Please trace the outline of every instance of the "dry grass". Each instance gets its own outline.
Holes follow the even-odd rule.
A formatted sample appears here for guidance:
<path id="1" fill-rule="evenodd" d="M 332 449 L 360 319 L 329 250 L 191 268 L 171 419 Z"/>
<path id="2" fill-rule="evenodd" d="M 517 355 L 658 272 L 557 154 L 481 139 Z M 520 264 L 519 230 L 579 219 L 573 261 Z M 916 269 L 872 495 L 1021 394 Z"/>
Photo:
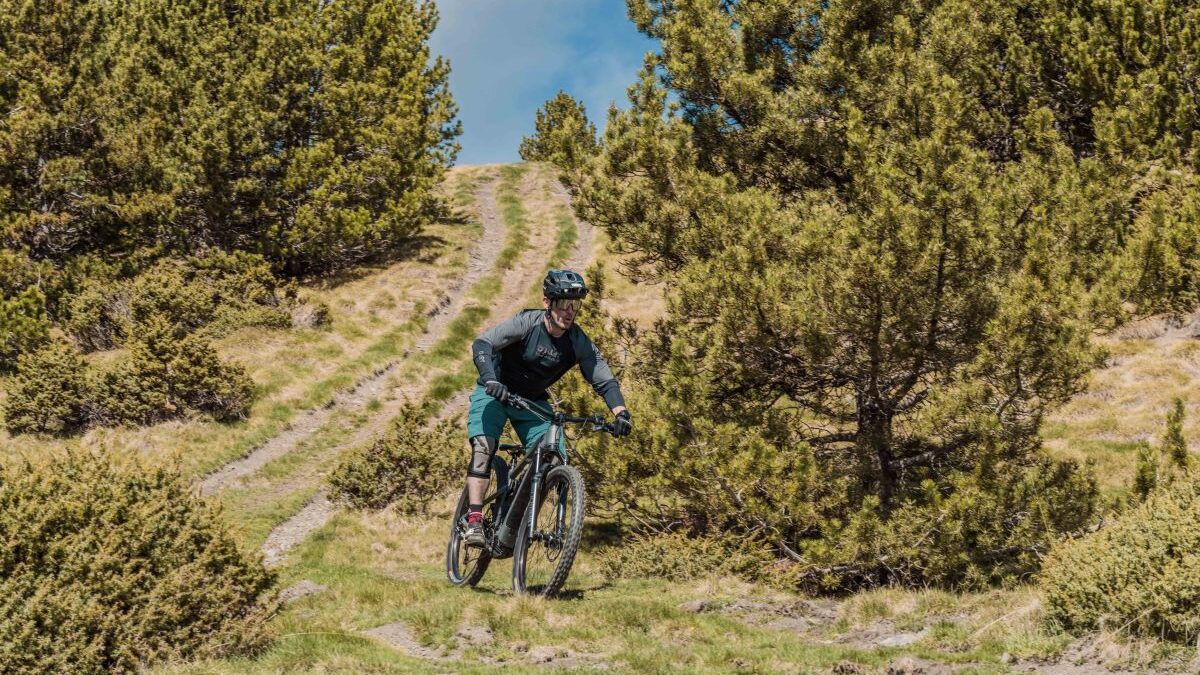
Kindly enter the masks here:
<path id="1" fill-rule="evenodd" d="M 1105 494 L 1115 495 L 1127 490 L 1131 483 L 1136 461 L 1136 445 L 1140 442 L 1160 443 L 1165 429 L 1165 418 L 1176 398 L 1184 399 L 1186 414 L 1184 434 L 1193 452 L 1200 450 L 1200 340 L 1182 337 L 1167 330 L 1165 321 L 1151 319 L 1126 327 L 1113 336 L 1102 340 L 1110 355 L 1106 366 L 1092 373 L 1087 390 L 1073 399 L 1048 418 L 1044 431 L 1047 447 L 1058 456 L 1096 463 L 1098 476 Z M 1138 336 L 1158 335 L 1151 339 Z"/>
<path id="2" fill-rule="evenodd" d="M 613 315 L 632 320 L 642 329 L 647 329 L 653 326 L 654 322 L 666 314 L 666 304 L 664 296 L 665 287 L 661 284 L 634 281 L 622 273 L 622 264 L 627 258 L 608 253 L 609 237 L 601 231 L 597 230 L 593 246 L 593 259 L 604 261 L 607 287 L 603 308 Z"/>

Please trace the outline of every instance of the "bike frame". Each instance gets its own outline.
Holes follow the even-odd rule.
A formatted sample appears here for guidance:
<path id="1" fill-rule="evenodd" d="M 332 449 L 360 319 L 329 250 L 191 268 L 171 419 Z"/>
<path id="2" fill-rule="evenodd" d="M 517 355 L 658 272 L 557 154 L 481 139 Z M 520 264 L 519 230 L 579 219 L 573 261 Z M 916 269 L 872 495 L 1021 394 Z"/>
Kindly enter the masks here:
<path id="1" fill-rule="evenodd" d="M 557 454 L 562 465 L 569 465 L 565 429 L 567 423 L 591 423 L 600 426 L 604 425 L 603 419 L 598 416 L 586 417 L 569 416 L 557 411 L 551 411 L 545 416 L 531 403 L 522 399 L 513 399 L 527 410 L 551 422 L 545 441 L 538 443 L 536 451 L 518 460 L 514 457 L 510 463 L 493 460 L 497 473 L 497 487 L 491 498 L 485 498 L 485 506 L 493 500 L 498 502 L 494 514 L 497 525 L 490 553 L 493 558 L 503 559 L 511 556 L 522 517 L 531 498 L 536 507 L 529 510 L 527 525 L 533 533 L 535 529 L 542 479 L 549 467 L 547 458 L 550 452 Z M 501 448 L 513 450 L 524 446 L 506 445 Z"/>

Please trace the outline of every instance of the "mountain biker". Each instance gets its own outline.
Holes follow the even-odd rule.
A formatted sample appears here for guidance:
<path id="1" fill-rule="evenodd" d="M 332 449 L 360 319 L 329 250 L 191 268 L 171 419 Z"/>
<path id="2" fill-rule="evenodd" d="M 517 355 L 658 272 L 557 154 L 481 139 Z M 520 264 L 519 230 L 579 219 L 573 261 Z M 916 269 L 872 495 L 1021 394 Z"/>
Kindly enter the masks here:
<path id="1" fill-rule="evenodd" d="M 509 392 L 519 395 L 548 411 L 550 407 L 546 391 L 577 363 L 584 377 L 604 400 L 614 415 L 614 433 L 627 436 L 632 430 L 631 419 L 618 383 L 609 367 L 585 333 L 574 321 L 588 290 L 582 276 L 570 270 L 552 268 L 543 281 L 543 309 L 527 309 L 483 333 L 472 345 L 473 360 L 480 375 L 470 399 L 468 422 L 471 456 L 467 471 L 468 523 L 464 538 L 469 546 L 486 546 L 482 504 L 489 480 L 489 468 L 506 420 L 511 421 L 524 447 L 531 448 L 550 427 L 550 421 L 503 403 Z"/>

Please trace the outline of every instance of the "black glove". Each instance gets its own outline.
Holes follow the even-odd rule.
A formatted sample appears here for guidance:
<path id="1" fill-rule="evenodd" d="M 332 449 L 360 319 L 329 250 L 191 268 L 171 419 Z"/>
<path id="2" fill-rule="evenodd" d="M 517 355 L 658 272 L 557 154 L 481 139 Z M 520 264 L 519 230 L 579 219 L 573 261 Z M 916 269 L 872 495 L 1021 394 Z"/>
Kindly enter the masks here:
<path id="1" fill-rule="evenodd" d="M 615 436 L 626 436 L 630 434 L 632 430 L 632 424 L 630 414 L 626 409 L 617 414 L 613 424 L 613 432 Z"/>
<path id="2" fill-rule="evenodd" d="M 506 385 L 496 380 L 490 380 L 485 383 L 484 388 L 486 393 L 499 401 L 504 402 L 509 393 Z"/>

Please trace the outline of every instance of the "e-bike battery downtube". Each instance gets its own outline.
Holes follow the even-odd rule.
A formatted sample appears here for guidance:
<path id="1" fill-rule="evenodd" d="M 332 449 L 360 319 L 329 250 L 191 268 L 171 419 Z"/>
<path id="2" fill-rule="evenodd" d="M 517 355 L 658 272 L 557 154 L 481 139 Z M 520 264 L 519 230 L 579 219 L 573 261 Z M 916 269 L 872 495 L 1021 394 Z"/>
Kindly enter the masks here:
<path id="1" fill-rule="evenodd" d="M 502 523 L 498 524 L 497 531 L 497 538 L 499 542 L 510 549 L 515 545 L 516 536 L 530 496 L 529 484 L 533 475 L 533 467 L 527 467 L 520 475 L 511 500 L 507 507 Z"/>

